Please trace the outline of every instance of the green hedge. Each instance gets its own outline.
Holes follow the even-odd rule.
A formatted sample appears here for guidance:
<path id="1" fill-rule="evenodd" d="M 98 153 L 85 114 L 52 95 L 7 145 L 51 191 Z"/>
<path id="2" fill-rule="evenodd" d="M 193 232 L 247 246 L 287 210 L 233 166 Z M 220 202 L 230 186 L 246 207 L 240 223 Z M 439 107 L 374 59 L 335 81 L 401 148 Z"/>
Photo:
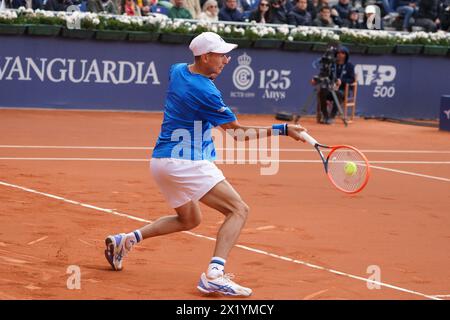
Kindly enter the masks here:
<path id="1" fill-rule="evenodd" d="M 321 29 L 313 27 L 303 27 L 264 25 L 254 23 L 239 25 L 229 25 L 220 22 L 211 24 L 201 21 L 173 20 L 160 16 L 136 17 L 99 15 L 91 13 L 80 13 L 70 14 L 63 12 L 51 12 L 40 10 L 34 11 L 22 8 L 16 11 L 0 11 L 0 35 L 60 36 L 73 39 L 93 39 L 103 41 L 159 42 L 171 44 L 187 44 L 197 35 L 205 31 L 212 31 L 221 35 L 226 41 L 238 44 L 240 48 L 255 48 L 265 50 L 309 51 L 320 52 L 326 49 L 328 43 L 341 43 L 347 46 L 352 53 L 361 54 L 388 54 L 411 55 L 450 56 L 450 34 L 446 33 L 427 34 L 423 32 L 406 34 L 377 31 L 341 29 Z"/>

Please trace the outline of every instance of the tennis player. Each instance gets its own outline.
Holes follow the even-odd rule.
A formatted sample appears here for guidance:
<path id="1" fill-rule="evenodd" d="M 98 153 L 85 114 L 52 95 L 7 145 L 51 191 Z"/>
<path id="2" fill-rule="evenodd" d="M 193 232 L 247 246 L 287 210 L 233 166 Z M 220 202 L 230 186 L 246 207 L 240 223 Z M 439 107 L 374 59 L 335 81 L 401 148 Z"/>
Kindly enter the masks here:
<path id="1" fill-rule="evenodd" d="M 114 270 L 121 270 L 124 256 L 132 249 L 133 245 L 149 238 L 195 228 L 201 221 L 200 202 L 222 213 L 225 219 L 218 232 L 214 253 L 206 272 L 201 274 L 197 289 L 204 293 L 218 293 L 231 296 L 251 296 L 252 290 L 238 284 L 231 280 L 231 275 L 225 274 L 224 270 L 227 257 L 239 236 L 249 213 L 249 207 L 225 178 L 222 172 L 213 162 L 215 158 L 215 151 L 210 129 L 219 126 L 225 130 L 230 129 L 252 130 L 257 132 L 255 139 L 263 132 L 268 136 L 272 134 L 287 135 L 296 140 L 303 140 L 299 133 L 305 129 L 298 125 L 276 124 L 271 127 L 249 126 L 241 125 L 234 114 L 224 102 L 221 94 L 213 82 L 230 60 L 228 53 L 238 46 L 234 44 L 227 43 L 218 35 L 211 32 L 204 32 L 193 39 L 189 47 L 194 56 L 193 64 L 181 63 L 172 65 L 170 69 L 170 78 L 161 130 L 152 155 L 151 166 L 152 174 L 162 194 L 177 214 L 162 217 L 154 222 L 127 234 L 123 233 L 109 236 L 105 240 L 106 246 L 105 255 Z M 201 128 L 202 141 L 195 141 L 195 128 Z M 189 133 L 190 139 L 179 141 L 183 132 Z"/>

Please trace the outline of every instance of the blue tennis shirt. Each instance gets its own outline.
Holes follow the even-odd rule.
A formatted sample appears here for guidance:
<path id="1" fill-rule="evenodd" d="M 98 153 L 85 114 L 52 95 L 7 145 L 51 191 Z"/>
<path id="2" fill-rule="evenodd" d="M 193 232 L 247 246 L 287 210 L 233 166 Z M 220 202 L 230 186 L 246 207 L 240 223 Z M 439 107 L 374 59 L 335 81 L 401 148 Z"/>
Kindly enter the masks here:
<path id="1" fill-rule="evenodd" d="M 217 158 L 211 134 L 211 128 L 237 120 L 236 116 L 224 102 L 221 93 L 216 87 L 213 81 L 203 75 L 191 73 L 186 62 L 172 65 L 169 72 L 169 84 L 164 111 L 164 116 L 159 136 L 152 154 L 152 158 L 175 158 L 189 160 L 206 160 L 213 161 Z"/>

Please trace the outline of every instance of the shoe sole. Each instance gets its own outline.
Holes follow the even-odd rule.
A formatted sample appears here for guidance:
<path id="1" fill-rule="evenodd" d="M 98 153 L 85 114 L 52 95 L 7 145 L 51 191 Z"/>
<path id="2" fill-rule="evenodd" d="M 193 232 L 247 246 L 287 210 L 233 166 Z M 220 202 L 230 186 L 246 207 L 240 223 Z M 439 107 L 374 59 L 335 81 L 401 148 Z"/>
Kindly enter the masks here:
<path id="1" fill-rule="evenodd" d="M 253 293 L 250 293 L 250 295 L 234 294 L 228 292 L 224 292 L 216 290 L 209 290 L 199 285 L 198 284 L 197 289 L 204 294 L 209 295 L 219 295 L 237 297 L 248 297 Z"/>
<path id="2" fill-rule="evenodd" d="M 199 286 L 197 286 L 197 289 L 202 293 L 206 295 L 221 295 L 225 296 L 240 297 L 248 297 L 244 295 L 243 295 L 227 293 L 219 291 L 210 291 L 203 288 Z"/>
<path id="3" fill-rule="evenodd" d="M 201 292 L 205 294 L 210 294 L 215 292 L 212 292 L 203 288 L 199 286 L 197 286 L 197 289 Z"/>

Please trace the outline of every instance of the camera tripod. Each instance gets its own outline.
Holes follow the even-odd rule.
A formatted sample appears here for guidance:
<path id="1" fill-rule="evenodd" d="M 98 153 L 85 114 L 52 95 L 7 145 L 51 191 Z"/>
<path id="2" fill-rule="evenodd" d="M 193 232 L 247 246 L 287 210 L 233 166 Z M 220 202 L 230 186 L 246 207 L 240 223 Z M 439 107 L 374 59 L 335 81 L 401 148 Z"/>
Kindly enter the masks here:
<path id="1" fill-rule="evenodd" d="M 317 98 L 319 91 L 321 87 L 330 91 L 333 98 L 333 100 L 337 107 L 342 120 L 345 126 L 347 127 L 348 123 L 346 119 L 346 115 L 344 113 L 338 98 L 331 82 L 327 79 L 325 79 L 325 87 L 319 83 L 315 85 L 313 91 L 311 92 L 302 108 L 300 109 L 300 113 L 294 116 L 294 123 L 297 124 L 302 115 L 306 114 L 308 110 L 307 110 L 313 101 L 315 97 Z M 318 123 L 321 118 L 321 110 L 317 110 L 316 114 Z"/>

